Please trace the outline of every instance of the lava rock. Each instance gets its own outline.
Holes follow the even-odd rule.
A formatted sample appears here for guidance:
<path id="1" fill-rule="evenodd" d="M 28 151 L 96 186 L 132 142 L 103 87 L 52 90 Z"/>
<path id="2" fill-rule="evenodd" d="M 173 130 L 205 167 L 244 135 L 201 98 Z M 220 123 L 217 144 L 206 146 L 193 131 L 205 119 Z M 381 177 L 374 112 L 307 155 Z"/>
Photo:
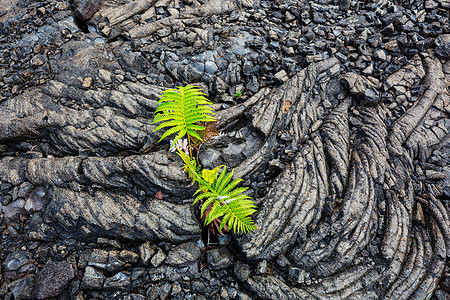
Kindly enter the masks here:
<path id="1" fill-rule="evenodd" d="M 73 7 L 74 5 L 74 12 L 77 17 L 84 21 L 88 20 L 99 10 L 101 2 L 101 0 L 74 0 Z"/>
<path id="2" fill-rule="evenodd" d="M 42 218 L 37 214 L 36 214 L 31 218 L 28 236 L 33 239 L 35 240 L 46 241 L 48 242 L 53 241 L 57 238 L 58 234 L 54 228 L 48 224 L 45 223 Z"/>
<path id="3" fill-rule="evenodd" d="M 204 65 L 204 69 L 207 74 L 214 75 L 218 70 L 218 68 L 216 64 L 212 61 L 206 61 Z"/>
<path id="4" fill-rule="evenodd" d="M 379 81 L 375 78 L 371 77 L 366 77 L 350 72 L 351 73 L 346 73 L 342 78 L 347 82 L 349 87 L 350 93 L 357 95 L 364 95 L 367 89 L 370 88 L 378 88 L 380 84 L 379 85 Z"/>
<path id="5" fill-rule="evenodd" d="M 343 11 L 347 11 L 349 9 L 351 2 L 351 0 L 340 0 L 339 5 L 339 9 Z"/>
<path id="6" fill-rule="evenodd" d="M 104 250 L 94 249 L 91 254 L 88 261 L 88 265 L 91 266 L 102 269 L 108 269 L 109 252 Z"/>
<path id="7" fill-rule="evenodd" d="M 26 252 L 21 250 L 16 251 L 8 254 L 3 263 L 4 269 L 4 271 L 14 271 L 18 270 L 29 261 L 29 259 Z"/>
<path id="8" fill-rule="evenodd" d="M 238 280 L 245 282 L 249 277 L 250 273 L 250 269 L 248 265 L 241 262 L 242 261 L 237 261 L 235 265 L 234 266 L 234 274 Z"/>
<path id="9" fill-rule="evenodd" d="M 435 51 L 435 54 L 440 58 L 445 59 L 449 59 L 450 57 L 450 42 L 446 43 L 445 43 L 436 47 L 434 51 Z"/>
<path id="10" fill-rule="evenodd" d="M 377 104 L 379 101 L 381 97 L 381 95 L 379 91 L 373 88 L 369 88 L 365 90 L 364 95 L 364 99 L 365 103 L 372 104 Z"/>
<path id="11" fill-rule="evenodd" d="M 156 254 L 151 258 L 150 263 L 153 265 L 151 266 L 157 267 L 166 259 L 166 255 L 161 248 L 156 248 Z"/>
<path id="12" fill-rule="evenodd" d="M 88 266 L 85 270 L 84 276 L 83 276 L 81 284 L 81 288 L 86 289 L 98 289 L 102 288 L 106 278 L 103 274 L 102 271 L 98 270 L 94 267 Z"/>
<path id="13" fill-rule="evenodd" d="M 289 260 L 287 259 L 285 255 L 279 255 L 276 261 L 279 266 L 283 268 L 285 268 L 289 266 L 290 264 Z"/>
<path id="14" fill-rule="evenodd" d="M 289 271 L 289 279 L 291 282 L 300 284 L 304 282 L 305 272 L 304 270 L 298 268 L 292 267 Z"/>
<path id="15" fill-rule="evenodd" d="M 191 290 L 196 293 L 202 294 L 203 295 L 207 294 L 208 285 L 204 280 L 200 280 L 196 279 L 191 282 Z"/>
<path id="16" fill-rule="evenodd" d="M 68 284 L 75 275 L 72 266 L 68 263 L 63 261 L 61 262 L 55 262 L 49 261 L 40 271 L 36 281 L 36 286 L 34 292 L 37 299 L 45 299 L 49 297 L 55 297 L 59 295 Z"/>
<path id="17" fill-rule="evenodd" d="M 34 275 L 30 274 L 24 277 L 12 282 L 9 284 L 9 288 L 14 296 L 14 299 L 18 300 L 25 299 L 31 299 L 32 294 L 35 282 Z"/>
<path id="18" fill-rule="evenodd" d="M 151 285 L 147 290 L 146 295 L 146 299 L 151 299 L 149 300 L 157 299 L 158 297 L 162 300 L 167 299 L 171 291 L 172 287 L 170 283 L 165 282 L 165 283 L 157 285 Z"/>
<path id="19" fill-rule="evenodd" d="M 265 260 L 260 261 L 257 265 L 256 270 L 256 272 L 257 274 L 262 275 L 267 273 L 267 261 Z"/>
<path id="20" fill-rule="evenodd" d="M 31 59 L 31 65 L 34 66 L 42 66 L 47 60 L 46 56 L 40 54 L 35 56 Z"/>
<path id="21" fill-rule="evenodd" d="M 181 267 L 186 266 L 197 261 L 200 257 L 201 251 L 197 244 L 193 242 L 188 242 L 175 247 L 169 252 L 165 261 L 169 265 Z"/>
<path id="22" fill-rule="evenodd" d="M 142 263 L 146 265 L 149 263 L 151 258 L 152 258 L 156 251 L 156 247 L 153 246 L 148 242 L 144 243 L 139 247 L 139 252 Z"/>
<path id="23" fill-rule="evenodd" d="M 439 289 L 434 293 L 434 297 L 435 296 L 437 300 L 446 300 L 450 299 L 450 293 L 446 292 L 445 290 Z"/>
<path id="24" fill-rule="evenodd" d="M 137 263 L 139 259 L 139 255 L 131 251 L 127 250 L 122 250 L 119 254 L 119 258 L 123 261 L 128 263 L 135 264 Z"/>
<path id="25" fill-rule="evenodd" d="M 218 248 L 207 251 L 206 256 L 207 254 L 207 264 L 210 269 L 215 270 L 225 269 L 231 266 L 232 262 L 232 258 L 230 253 L 229 252 L 226 248 Z"/>
<path id="26" fill-rule="evenodd" d="M 118 273 L 112 277 L 106 279 L 103 285 L 103 288 L 108 289 L 120 289 L 124 288 L 129 287 L 131 283 L 130 278 L 130 274 L 127 272 L 120 272 Z"/>

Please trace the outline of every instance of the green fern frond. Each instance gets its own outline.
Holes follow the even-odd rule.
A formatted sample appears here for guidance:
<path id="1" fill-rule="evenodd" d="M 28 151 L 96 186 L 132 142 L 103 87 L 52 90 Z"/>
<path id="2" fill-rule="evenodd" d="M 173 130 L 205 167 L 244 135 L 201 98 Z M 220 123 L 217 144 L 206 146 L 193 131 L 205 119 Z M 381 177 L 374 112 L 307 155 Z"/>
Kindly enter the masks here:
<path id="1" fill-rule="evenodd" d="M 182 151 L 178 149 L 177 148 L 177 153 L 182 159 L 184 163 L 184 170 L 188 175 L 188 177 L 192 179 L 193 182 L 197 182 L 202 180 L 201 176 L 198 174 L 202 171 L 197 161 L 194 157 L 191 157 Z"/>
<path id="2" fill-rule="evenodd" d="M 217 120 L 213 116 L 215 113 L 212 107 L 212 102 L 207 99 L 202 91 L 197 87 L 189 85 L 185 87 L 179 87 L 165 91 L 157 103 L 158 107 L 155 111 L 155 116 L 152 124 L 163 122 L 156 127 L 152 132 L 168 127 L 172 127 L 164 132 L 159 141 L 172 134 L 176 134 L 175 138 L 173 141 L 174 145 L 181 138 L 187 135 L 190 143 L 192 137 L 202 141 L 202 139 L 198 132 L 204 130 L 206 127 L 196 124 L 202 122 L 212 122 Z"/>
<path id="3" fill-rule="evenodd" d="M 203 178 L 199 183 L 199 188 L 195 194 L 199 194 L 193 203 L 202 200 L 204 201 L 201 208 L 201 214 L 205 219 L 205 225 L 209 224 L 217 218 L 222 218 L 219 231 L 223 229 L 226 224 L 228 226 L 228 230 L 232 229 L 235 233 L 240 232 L 245 233 L 257 228 L 254 224 L 250 216 L 256 211 L 256 206 L 253 200 L 248 196 L 242 193 L 248 188 L 238 188 L 234 189 L 238 183 L 243 179 L 236 179 L 230 182 L 234 172 L 234 168 L 229 174 L 226 174 L 226 166 L 224 166 L 219 176 L 212 183 Z M 205 212 L 211 206 L 213 207 L 205 217 Z"/>

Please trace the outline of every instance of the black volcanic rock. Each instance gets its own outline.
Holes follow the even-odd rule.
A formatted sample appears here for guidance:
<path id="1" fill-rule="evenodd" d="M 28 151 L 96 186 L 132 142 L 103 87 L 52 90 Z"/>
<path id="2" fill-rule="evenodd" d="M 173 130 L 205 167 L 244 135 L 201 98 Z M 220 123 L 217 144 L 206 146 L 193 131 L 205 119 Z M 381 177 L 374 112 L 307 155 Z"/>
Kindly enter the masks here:
<path id="1" fill-rule="evenodd" d="M 450 72 L 449 47 L 448 0 L 404 1 L 328 1 L 174 0 L 162 1 L 146 0 L 0 1 L 0 232 L 0 298 L 19 299 L 53 296 L 63 299 L 189 299 L 349 299 L 441 299 L 447 295 L 450 245 L 448 80 Z M 217 129 L 221 134 L 200 146 L 198 158 L 203 167 L 213 168 L 225 164 L 255 200 L 259 211 L 252 216 L 258 229 L 246 235 L 228 233 L 218 234 L 200 223 L 198 205 L 191 205 L 196 187 L 183 172 L 180 158 L 169 150 L 169 141 L 158 142 L 162 134 L 151 121 L 160 95 L 165 89 L 188 84 L 199 85 L 213 102 L 218 118 Z"/>
<path id="2" fill-rule="evenodd" d="M 101 4 L 101 0 L 74 0 L 73 7 L 74 5 L 74 12 L 77 17 L 84 21 L 85 21 L 91 18 L 99 9 Z"/>
<path id="3" fill-rule="evenodd" d="M 58 296 L 62 291 L 68 284 L 71 279 L 75 276 L 74 271 L 71 265 L 66 262 L 53 262 L 49 261 L 41 270 L 38 275 L 36 281 L 36 286 L 34 292 L 37 299 L 46 299 L 46 298 Z"/>

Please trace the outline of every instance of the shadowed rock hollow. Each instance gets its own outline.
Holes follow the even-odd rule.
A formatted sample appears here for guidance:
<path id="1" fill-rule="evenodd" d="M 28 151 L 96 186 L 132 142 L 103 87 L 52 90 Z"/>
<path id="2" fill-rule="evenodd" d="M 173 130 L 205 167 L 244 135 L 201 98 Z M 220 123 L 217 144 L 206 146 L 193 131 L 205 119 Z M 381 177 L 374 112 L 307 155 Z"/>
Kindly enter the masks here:
<path id="1" fill-rule="evenodd" d="M 42 299 L 56 295 L 61 299 L 247 299 L 447 299 L 450 294 L 450 148 L 449 139 L 450 33 L 448 1 L 381 1 L 376 4 L 346 1 L 262 1 L 240 0 L 218 1 L 186 0 L 131 1 L 91 0 L 26 2 L 0 0 L 0 71 L 2 92 L 0 100 L 0 221 L 2 232 L 0 255 L 0 295 L 9 299 Z M 182 171 L 182 161 L 168 150 L 168 143 L 157 143 L 161 133 L 151 133 L 155 126 L 151 124 L 158 97 L 164 89 L 192 83 L 205 89 L 216 108 L 222 137 L 202 146 L 198 157 L 204 166 L 213 167 L 223 164 L 235 168 L 235 177 L 243 177 L 260 210 L 253 216 L 258 229 L 244 236 L 231 234 L 208 240 L 198 220 L 198 207 L 190 205 L 195 187 Z M 52 282 L 46 278 L 56 268 L 60 279 Z"/>

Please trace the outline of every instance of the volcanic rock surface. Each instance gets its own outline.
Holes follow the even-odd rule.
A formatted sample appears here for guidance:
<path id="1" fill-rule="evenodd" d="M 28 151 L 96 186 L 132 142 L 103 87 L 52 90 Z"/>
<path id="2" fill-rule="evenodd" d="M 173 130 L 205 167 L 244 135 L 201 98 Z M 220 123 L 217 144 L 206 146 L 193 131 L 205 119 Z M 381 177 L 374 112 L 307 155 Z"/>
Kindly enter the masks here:
<path id="1" fill-rule="evenodd" d="M 7 299 L 156 299 L 450 299 L 450 92 L 450 4 L 449 0 L 390 1 L 315 0 L 311 1 L 277 0 L 44 0 L 40 1 L 0 0 L 0 297 Z M 161 91 L 188 83 L 202 87 L 214 103 L 222 136 L 200 147 L 199 158 L 204 166 L 213 167 L 223 164 L 235 168 L 235 177 L 242 177 L 259 209 L 253 217 L 258 229 L 246 235 L 208 236 L 198 220 L 198 206 L 191 206 L 194 187 L 183 172 L 181 159 L 169 151 L 167 142 L 157 143 L 162 133 L 153 133 L 152 117 Z"/>

